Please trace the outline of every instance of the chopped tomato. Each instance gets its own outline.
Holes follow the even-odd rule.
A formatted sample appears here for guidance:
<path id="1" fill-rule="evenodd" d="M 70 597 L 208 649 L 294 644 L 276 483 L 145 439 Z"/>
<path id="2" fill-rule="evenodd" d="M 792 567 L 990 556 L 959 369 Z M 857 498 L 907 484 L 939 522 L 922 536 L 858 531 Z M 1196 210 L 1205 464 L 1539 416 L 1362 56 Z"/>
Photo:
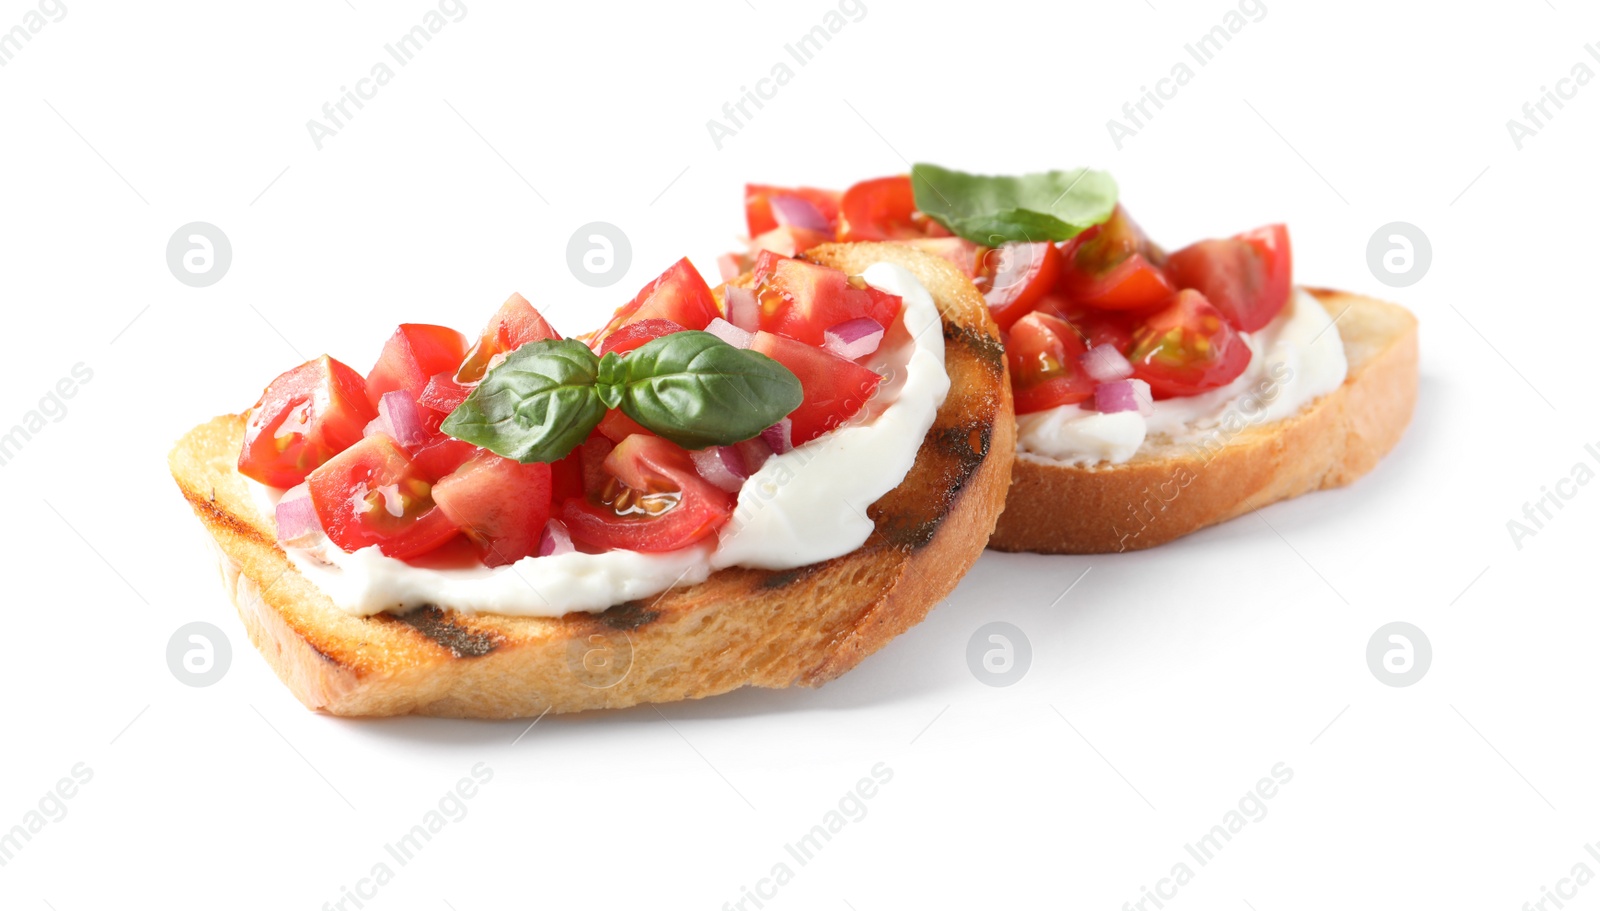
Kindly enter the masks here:
<path id="1" fill-rule="evenodd" d="M 1081 233 L 1062 248 L 1060 289 L 1076 302 L 1105 309 L 1125 310 L 1154 307 L 1171 297 L 1174 290 L 1161 270 L 1165 254 L 1147 238 L 1119 204 L 1110 219 Z"/>
<path id="2" fill-rule="evenodd" d="M 596 337 L 596 341 L 602 340 L 626 325 L 653 319 L 670 320 L 688 329 L 702 330 L 721 314 L 706 282 L 687 258 L 682 258 L 638 292 L 634 300 L 618 309 L 609 324 Z"/>
<path id="3" fill-rule="evenodd" d="M 1051 294 L 1039 301 L 1034 308 L 1038 311 L 1064 320 L 1072 326 L 1088 346 L 1110 345 L 1125 353 L 1131 343 L 1133 333 L 1141 321 L 1141 313 L 1130 311 L 1102 310 L 1075 303 L 1057 294 Z"/>
<path id="4" fill-rule="evenodd" d="M 1063 319 L 1036 310 L 1020 318 L 1012 327 L 1005 345 L 1010 370 L 1016 412 L 1020 414 L 1039 411 L 1063 405 L 1080 403 L 1094 394 L 1095 381 L 1084 372 L 1079 359 L 1088 349 L 1077 331 Z"/>
<path id="5" fill-rule="evenodd" d="M 657 338 L 677 332 L 685 331 L 685 327 L 668 319 L 649 319 L 627 324 L 605 338 L 600 349 L 600 354 L 616 351 L 619 355 L 632 351 Z"/>
<path id="6" fill-rule="evenodd" d="M 781 256 L 792 257 L 825 243 L 831 242 L 833 238 L 831 234 L 789 226 L 783 226 L 753 237 L 750 243 L 751 252 L 769 250 Z"/>
<path id="7" fill-rule="evenodd" d="M 450 474 L 470 459 L 485 451 L 474 445 L 452 437 L 440 435 L 418 448 L 411 457 L 412 463 L 433 483 Z"/>
<path id="8" fill-rule="evenodd" d="M 804 187 L 789 188 L 766 185 L 747 184 L 745 188 L 745 206 L 748 231 L 753 238 L 780 227 L 771 209 L 771 196 L 789 196 L 798 198 L 810 204 L 830 223 L 837 223 L 841 193 L 835 191 Z"/>
<path id="9" fill-rule="evenodd" d="M 240 473 L 273 487 L 290 488 L 300 484 L 312 470 L 362 439 L 365 426 L 378 415 L 369 399 L 364 378 L 344 364 L 323 355 L 279 376 L 266 388 L 250 414 L 238 463 Z"/>
<path id="10" fill-rule="evenodd" d="M 758 256 L 754 271 L 761 329 L 813 345 L 824 345 L 826 330 L 852 319 L 866 316 L 886 328 L 891 327 L 903 303 L 900 298 L 854 281 L 842 271 L 801 260 L 784 258 L 764 251 Z"/>
<path id="11" fill-rule="evenodd" d="M 950 232 L 917 210 L 909 175 L 899 175 L 860 182 L 849 188 L 841 198 L 838 241 L 880 241 L 922 237 L 948 236 Z"/>
<path id="12" fill-rule="evenodd" d="M 604 485 L 605 481 L 604 462 L 614 447 L 615 443 L 596 431 L 573 452 L 578 456 L 578 464 L 582 490 L 593 491 Z"/>
<path id="13" fill-rule="evenodd" d="M 1292 256 L 1287 226 L 1273 224 L 1226 239 L 1200 241 L 1172 254 L 1166 265 L 1166 273 L 1174 287 L 1196 289 L 1238 329 L 1248 332 L 1261 329 L 1272 321 L 1287 303 L 1290 291 Z"/>
<path id="14" fill-rule="evenodd" d="M 627 437 L 636 434 L 648 434 L 652 433 L 620 410 L 613 409 L 608 411 L 596 428 L 599 433 L 614 443 L 620 442 Z"/>
<path id="15" fill-rule="evenodd" d="M 621 548 L 643 552 L 665 552 L 685 547 L 713 533 L 727 521 L 735 506 L 735 497 L 700 478 L 687 451 L 657 436 L 635 435 L 625 438 L 604 458 L 599 485 L 588 487 L 587 496 L 564 503 L 561 516 L 574 539 L 597 548 Z"/>
<path id="16" fill-rule="evenodd" d="M 340 548 L 350 553 L 375 544 L 387 557 L 404 558 L 426 554 L 457 534 L 457 527 L 433 502 L 430 482 L 392 439 L 382 433 L 361 440 L 312 472 L 307 480 L 313 506 L 327 536 Z"/>
<path id="17" fill-rule="evenodd" d="M 463 384 L 457 381 L 450 370 L 433 375 L 418 401 L 421 406 L 446 415 L 455 409 L 470 395 L 474 384 Z"/>
<path id="18" fill-rule="evenodd" d="M 1186 396 L 1226 385 L 1239 376 L 1251 361 L 1251 351 L 1239 333 L 1201 292 L 1186 288 L 1177 294 L 1166 308 L 1149 317 L 1134 335 L 1128 358 L 1134 367 L 1134 376 L 1148 382 L 1156 399 Z"/>
<path id="19" fill-rule="evenodd" d="M 824 349 L 767 331 L 759 331 L 751 345 L 751 349 L 777 360 L 797 376 L 802 386 L 803 401 L 790 415 L 792 444 L 797 446 L 816 438 L 848 421 L 870 400 L 883 378 L 877 373 Z"/>
<path id="20" fill-rule="evenodd" d="M 509 354 L 522 345 L 536 341 L 562 338 L 528 301 L 518 293 L 513 293 L 491 319 L 479 339 L 455 370 L 454 380 L 463 387 L 481 381 L 495 355 Z"/>
<path id="21" fill-rule="evenodd" d="M 524 464 L 482 451 L 435 484 L 431 494 L 438 507 L 477 549 L 483 562 L 490 567 L 505 565 L 537 553 L 543 531 L 551 515 L 551 466 L 541 463 Z"/>
<path id="22" fill-rule="evenodd" d="M 924 237 L 899 240 L 894 242 L 915 248 L 948 261 L 970 279 L 977 275 L 984 258 L 989 252 L 989 248 L 978 245 L 963 238 L 951 236 L 952 237 Z"/>
<path id="23" fill-rule="evenodd" d="M 983 293 L 995 321 L 1002 330 L 1009 328 L 1055 287 L 1060 270 L 1058 250 L 1052 242 L 1034 243 L 1009 243 L 985 252 L 978 258 L 974 286 Z"/>
<path id="24" fill-rule="evenodd" d="M 422 324 L 402 324 L 386 343 L 377 363 L 367 377 L 366 383 L 369 400 L 375 407 L 384 393 L 403 389 L 415 399 L 421 399 L 434 374 L 455 370 L 465 356 L 466 340 L 459 332 L 446 327 Z"/>
<path id="25" fill-rule="evenodd" d="M 585 488 L 583 470 L 584 452 L 587 444 L 581 444 L 566 456 L 551 464 L 553 512 L 559 513 L 561 504 L 568 499 L 582 496 Z"/>

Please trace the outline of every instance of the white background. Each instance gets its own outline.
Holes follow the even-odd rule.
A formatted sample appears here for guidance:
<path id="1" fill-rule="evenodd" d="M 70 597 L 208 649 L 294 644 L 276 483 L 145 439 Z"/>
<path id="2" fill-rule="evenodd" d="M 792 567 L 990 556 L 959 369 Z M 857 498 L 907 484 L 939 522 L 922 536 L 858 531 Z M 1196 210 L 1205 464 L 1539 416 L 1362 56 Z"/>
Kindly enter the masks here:
<path id="1" fill-rule="evenodd" d="M 79 361 L 94 377 L 3 470 L 7 584 L 0 829 L 16 824 L 79 761 L 94 777 L 0 872 L 0 905 L 69 911 L 157 900 L 163 908 L 319 908 L 341 896 L 477 762 L 495 777 L 367 907 L 469 910 L 514 907 L 724 908 L 784 859 L 796 870 L 768 908 L 1122 907 L 1184 860 L 1195 870 L 1169 908 L 1520 908 L 1586 860 L 1600 801 L 1594 770 L 1597 484 L 1586 487 L 1519 549 L 1506 527 L 1600 442 L 1593 396 L 1593 222 L 1600 87 L 1589 85 L 1518 151 L 1505 122 L 1583 59 L 1600 17 L 1574 1 L 1269 3 L 1250 24 L 1120 151 L 1104 125 L 1231 8 L 1226 2 L 913 4 L 874 0 L 719 151 L 704 126 L 831 8 L 825 1 L 497 5 L 475 0 L 319 152 L 304 126 L 430 9 L 421 3 L 121 4 L 73 1 L 0 71 L 0 271 L 6 321 L 0 428 L 19 420 Z M 741 228 L 744 180 L 834 185 L 905 170 L 909 159 L 997 173 L 1091 164 L 1112 169 L 1136 218 L 1169 247 L 1282 219 L 1292 224 L 1299 280 L 1399 299 L 1423 324 L 1418 416 L 1396 452 L 1356 486 L 1284 504 L 1149 553 L 1087 558 L 987 555 L 926 622 L 821 691 L 742 692 L 697 703 L 526 723 L 334 719 L 303 710 L 246 641 L 164 460 L 171 443 L 197 421 L 247 407 L 272 376 L 323 350 L 365 369 L 400 320 L 476 326 L 515 288 L 567 329 L 585 328 L 685 252 L 707 273 Z M 164 262 L 168 236 L 191 220 L 219 225 L 234 245 L 230 272 L 209 289 L 180 285 Z M 1413 222 L 1432 239 L 1432 270 L 1410 289 L 1386 289 L 1367 268 L 1366 245 L 1377 226 Z M 167 638 L 195 619 L 217 624 L 233 641 L 232 669 L 211 688 L 187 688 L 167 669 Z M 1366 666 L 1367 639 L 1391 620 L 1415 622 L 1433 642 L 1432 669 L 1413 687 L 1385 687 Z M 628 232 L 634 264 L 618 286 L 588 289 L 565 266 L 571 232 L 598 219 Z M 1016 686 L 985 687 L 966 665 L 967 639 L 991 619 L 1015 623 L 1032 643 L 1032 668 Z M 804 868 L 783 852 L 880 761 L 893 780 Z M 1208 866 L 1183 852 L 1280 761 L 1294 777 Z M 0 30 L 20 22 L 31 4 L 4 0 Z M 1597 907 L 1595 882 L 1570 907 Z"/>

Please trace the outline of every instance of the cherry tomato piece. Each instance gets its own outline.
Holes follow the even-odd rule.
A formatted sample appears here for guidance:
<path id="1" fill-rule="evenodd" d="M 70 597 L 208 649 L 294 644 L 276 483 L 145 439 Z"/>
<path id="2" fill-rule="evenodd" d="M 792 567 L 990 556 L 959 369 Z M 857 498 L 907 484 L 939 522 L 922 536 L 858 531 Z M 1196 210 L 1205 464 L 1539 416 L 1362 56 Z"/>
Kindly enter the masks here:
<path id="1" fill-rule="evenodd" d="M 1075 302 L 1104 309 L 1124 310 L 1150 308 L 1161 304 L 1171 296 L 1174 290 L 1161 270 L 1165 257 L 1161 250 L 1152 244 L 1119 204 L 1108 221 L 1083 232 L 1063 246 L 1059 288 Z"/>
<path id="2" fill-rule="evenodd" d="M 1227 385 L 1239 376 L 1249 364 L 1252 353 L 1242 336 L 1214 306 L 1198 291 L 1186 288 L 1175 296 L 1169 306 L 1147 318 L 1134 334 L 1128 358 L 1133 365 L 1135 376 L 1148 382 L 1156 399 L 1186 396 Z"/>
<path id="3" fill-rule="evenodd" d="M 1010 370 L 1016 413 L 1021 414 L 1082 402 L 1094 394 L 1095 381 L 1084 372 L 1079 359 L 1088 349 L 1076 329 L 1064 320 L 1036 310 L 1019 318 L 1008 334 L 1005 345 Z"/>
<path id="4" fill-rule="evenodd" d="M 365 427 L 378 413 L 368 396 L 365 380 L 347 365 L 323 355 L 279 376 L 265 389 L 249 416 L 237 468 L 242 474 L 273 487 L 290 488 L 300 484 L 311 471 L 362 439 Z"/>
<path id="5" fill-rule="evenodd" d="M 687 451 L 657 436 L 636 435 L 626 438 L 606 455 L 595 484 L 587 488 L 586 496 L 564 502 L 561 516 L 574 539 L 595 548 L 632 550 L 647 553 L 672 551 L 688 546 L 714 533 L 730 518 L 736 498 L 699 476 Z"/>
<path id="6" fill-rule="evenodd" d="M 431 483 L 392 439 L 382 433 L 363 439 L 313 471 L 306 479 L 313 505 L 324 531 L 332 542 L 349 553 L 374 545 L 387 556 L 403 559 L 422 555 L 436 548 L 457 534 L 457 526 L 433 503 Z"/>
<path id="7" fill-rule="evenodd" d="M 1166 274 L 1175 287 L 1196 289 L 1239 330 L 1250 332 L 1263 328 L 1273 320 L 1287 303 L 1291 288 L 1292 256 L 1287 226 L 1273 224 L 1226 239 L 1201 241 L 1173 253 L 1166 264 Z"/>

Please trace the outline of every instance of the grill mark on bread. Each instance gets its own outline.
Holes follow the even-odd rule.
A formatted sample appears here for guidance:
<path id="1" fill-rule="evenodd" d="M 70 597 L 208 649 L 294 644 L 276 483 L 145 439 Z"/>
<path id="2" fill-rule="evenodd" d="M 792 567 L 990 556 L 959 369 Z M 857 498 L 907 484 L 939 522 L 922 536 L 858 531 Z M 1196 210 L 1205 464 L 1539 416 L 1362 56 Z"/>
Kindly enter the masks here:
<path id="1" fill-rule="evenodd" d="M 231 514 L 215 502 L 214 491 L 209 499 L 186 486 L 180 485 L 186 498 L 196 510 L 203 513 L 205 522 L 223 527 L 231 534 L 248 538 L 254 541 L 277 547 L 276 539 L 269 539 L 250 523 Z"/>
<path id="2" fill-rule="evenodd" d="M 303 640 L 312 652 L 327 663 L 343 669 L 354 669 L 354 664 L 342 661 L 334 655 L 326 651 L 310 636 L 303 636 Z"/>
<path id="3" fill-rule="evenodd" d="M 992 432 L 992 423 L 985 421 L 971 421 L 960 424 L 935 429 L 934 440 L 940 451 L 956 460 L 963 475 L 970 475 L 987 455 Z"/>
<path id="4" fill-rule="evenodd" d="M 472 629 L 455 622 L 454 612 L 447 613 L 434 606 L 426 606 L 401 615 L 392 615 L 392 620 L 410 627 L 440 646 L 448 650 L 457 658 L 477 658 L 490 654 L 504 642 L 502 636 Z"/>
<path id="5" fill-rule="evenodd" d="M 941 508 L 937 517 L 919 522 L 911 517 L 898 518 L 887 521 L 881 521 L 875 533 L 883 538 L 890 546 L 908 549 L 914 551 L 922 548 L 932 542 L 948 511 Z"/>
<path id="6" fill-rule="evenodd" d="M 640 629 L 655 621 L 661 616 L 660 612 L 653 610 L 642 601 L 635 600 L 614 606 L 595 616 L 599 623 L 611 629 L 627 632 Z"/>
<path id="7" fill-rule="evenodd" d="M 992 371 L 1003 371 L 1005 366 L 1004 347 L 998 339 L 985 333 L 974 330 L 966 326 L 946 321 L 944 325 L 944 336 L 947 342 L 958 343 L 973 354 L 980 362 Z"/>
<path id="8" fill-rule="evenodd" d="M 801 580 L 812 573 L 820 564 L 813 564 L 792 569 L 779 571 L 770 571 L 764 574 L 759 583 L 759 587 L 766 590 L 770 590 L 782 588 Z"/>

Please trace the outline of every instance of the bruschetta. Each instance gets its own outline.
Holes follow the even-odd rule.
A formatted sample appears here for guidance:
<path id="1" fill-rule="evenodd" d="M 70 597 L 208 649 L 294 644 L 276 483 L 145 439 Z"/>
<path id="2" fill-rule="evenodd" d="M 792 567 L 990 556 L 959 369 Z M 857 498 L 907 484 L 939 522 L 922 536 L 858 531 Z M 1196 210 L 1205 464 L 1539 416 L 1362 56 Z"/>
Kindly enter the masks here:
<path id="1" fill-rule="evenodd" d="M 274 379 L 254 407 L 201 423 L 179 441 L 168 458 L 174 479 L 219 548 L 224 577 L 249 637 L 296 697 L 310 708 L 339 715 L 427 715 L 508 718 L 706 697 L 742 687 L 815 686 L 839 676 L 920 621 L 979 557 L 1003 505 L 1015 451 L 1010 388 L 999 332 L 982 297 L 948 261 L 901 244 L 820 245 L 801 259 L 775 258 L 713 290 L 685 259 L 648 285 L 597 332 L 564 339 L 526 299 L 513 295 L 475 340 L 440 326 L 400 325 L 366 374 L 323 356 Z"/>
<path id="2" fill-rule="evenodd" d="M 799 255 L 818 243 L 885 242 L 913 247 L 948 260 L 973 282 L 1002 332 L 1018 416 L 1017 455 L 1010 495 L 990 546 L 1000 550 L 1052 553 L 1103 553 L 1151 547 L 1282 499 L 1351 482 L 1371 469 L 1398 442 L 1411 417 L 1417 390 L 1417 323 L 1404 308 L 1362 296 L 1295 286 L 1288 228 L 1278 223 L 1224 238 L 1199 241 L 1169 254 L 1150 240 L 1124 209 L 1109 175 L 1083 170 L 993 178 L 917 164 L 910 174 L 861 181 L 841 193 L 812 187 L 746 186 L 747 248 L 720 260 L 724 272 L 738 272 L 756 255 Z"/>

